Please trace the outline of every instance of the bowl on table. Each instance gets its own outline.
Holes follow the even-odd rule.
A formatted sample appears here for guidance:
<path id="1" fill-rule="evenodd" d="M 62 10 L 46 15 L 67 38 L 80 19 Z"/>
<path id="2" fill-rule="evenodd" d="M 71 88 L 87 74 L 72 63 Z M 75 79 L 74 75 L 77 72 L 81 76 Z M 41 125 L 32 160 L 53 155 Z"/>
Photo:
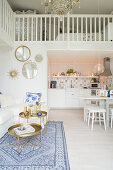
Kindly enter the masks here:
<path id="1" fill-rule="evenodd" d="M 38 115 L 36 116 L 42 116 L 42 113 L 40 112 L 36 114 Z"/>

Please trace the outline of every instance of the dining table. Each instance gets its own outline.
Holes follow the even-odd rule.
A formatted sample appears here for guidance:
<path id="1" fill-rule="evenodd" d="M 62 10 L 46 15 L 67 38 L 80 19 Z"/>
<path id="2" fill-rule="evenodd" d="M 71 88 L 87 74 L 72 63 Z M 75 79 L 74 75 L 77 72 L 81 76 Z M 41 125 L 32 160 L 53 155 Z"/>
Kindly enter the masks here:
<path id="1" fill-rule="evenodd" d="M 105 102 L 106 116 L 106 126 L 109 127 L 110 112 L 110 104 L 113 104 L 113 97 L 109 97 L 103 96 L 105 97 L 97 96 L 90 96 L 82 98 L 84 101 L 84 116 L 86 111 L 86 106 L 89 101 L 91 104 L 91 101 L 98 101 L 99 102 L 104 101 Z"/>

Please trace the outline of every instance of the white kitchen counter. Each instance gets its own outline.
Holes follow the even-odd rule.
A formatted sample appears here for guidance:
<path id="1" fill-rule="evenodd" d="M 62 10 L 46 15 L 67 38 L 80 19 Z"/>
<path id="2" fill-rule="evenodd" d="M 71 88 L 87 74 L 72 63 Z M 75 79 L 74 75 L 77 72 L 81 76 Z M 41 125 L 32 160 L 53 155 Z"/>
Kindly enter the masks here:
<path id="1" fill-rule="evenodd" d="M 94 96 L 90 96 L 86 97 L 82 97 L 81 99 L 88 100 L 113 100 L 113 97 L 106 97 Z"/>
<path id="2" fill-rule="evenodd" d="M 48 88 L 48 101 L 50 108 L 83 108 L 84 106 L 84 100 L 81 98 L 84 98 L 88 96 L 90 96 L 91 92 L 91 89 L 87 89 L 75 88 L 67 88 L 63 89 L 55 88 L 54 89 L 50 88 L 49 90 Z"/>

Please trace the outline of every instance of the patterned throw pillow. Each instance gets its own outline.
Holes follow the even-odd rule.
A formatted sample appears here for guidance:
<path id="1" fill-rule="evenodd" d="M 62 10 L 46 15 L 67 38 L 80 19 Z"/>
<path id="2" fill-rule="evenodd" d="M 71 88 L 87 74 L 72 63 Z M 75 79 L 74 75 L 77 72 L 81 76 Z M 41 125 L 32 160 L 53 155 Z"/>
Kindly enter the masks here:
<path id="1" fill-rule="evenodd" d="M 35 103 L 40 101 L 41 97 L 41 93 L 35 93 L 27 92 L 26 95 L 26 103 L 29 104 L 35 104 Z"/>

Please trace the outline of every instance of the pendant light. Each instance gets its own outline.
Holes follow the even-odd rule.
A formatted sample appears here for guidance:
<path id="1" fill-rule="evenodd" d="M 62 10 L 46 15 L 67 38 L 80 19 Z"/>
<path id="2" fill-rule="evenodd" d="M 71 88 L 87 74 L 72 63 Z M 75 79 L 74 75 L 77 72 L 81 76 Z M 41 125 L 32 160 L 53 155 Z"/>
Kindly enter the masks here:
<path id="1" fill-rule="evenodd" d="M 99 51 L 98 53 L 98 65 L 97 63 L 94 67 L 94 72 L 97 76 L 104 72 L 104 68 L 103 64 L 101 64 Z"/>
<path id="2" fill-rule="evenodd" d="M 94 73 L 97 75 L 99 75 L 104 72 L 104 67 L 100 62 L 100 55 L 98 51 L 97 55 L 98 53 L 98 65 L 97 63 L 94 67 Z M 99 14 L 99 0 L 98 1 L 98 16 Z"/>
<path id="3" fill-rule="evenodd" d="M 98 76 L 102 73 L 104 72 L 104 66 L 101 64 L 96 64 L 94 68 L 94 73 Z"/>

